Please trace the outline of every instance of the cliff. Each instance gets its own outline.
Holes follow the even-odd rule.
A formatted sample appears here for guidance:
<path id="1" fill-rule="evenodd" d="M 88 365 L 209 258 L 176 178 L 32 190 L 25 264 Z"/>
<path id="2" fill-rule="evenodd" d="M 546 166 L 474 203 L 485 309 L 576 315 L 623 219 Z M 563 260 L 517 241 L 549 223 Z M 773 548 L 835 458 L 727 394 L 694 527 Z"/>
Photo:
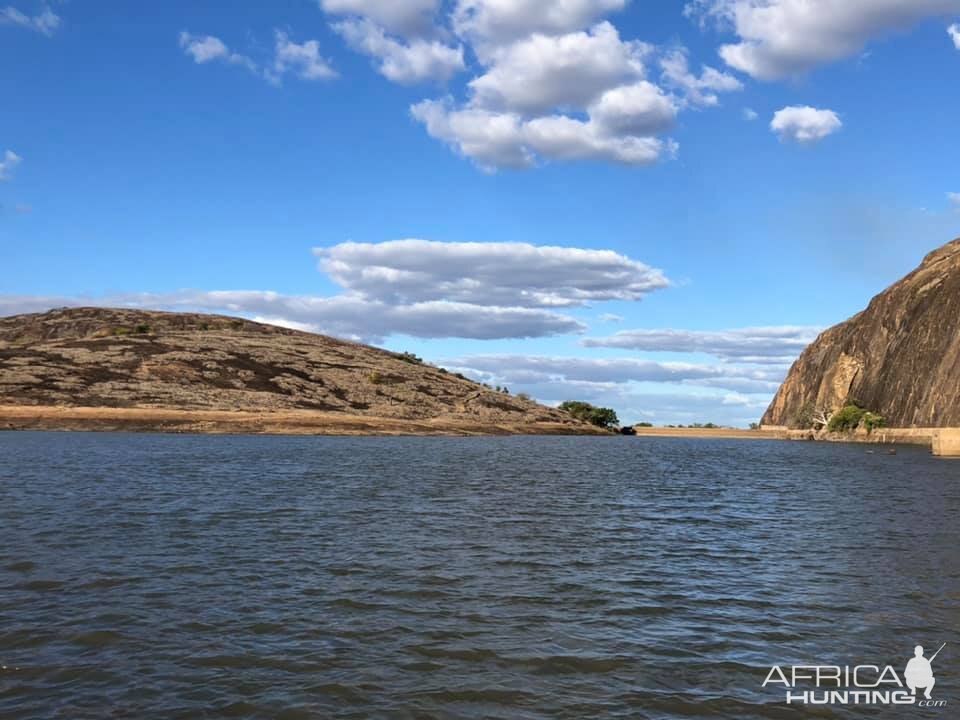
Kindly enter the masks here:
<path id="1" fill-rule="evenodd" d="M 179 417 L 179 428 L 196 429 L 210 418 L 237 421 L 221 427 L 246 429 L 244 414 L 273 418 L 269 426 L 279 432 L 277 417 L 294 418 L 298 428 L 376 431 L 378 425 L 392 432 L 436 432 L 553 432 L 588 433 L 596 431 L 559 410 L 498 392 L 414 358 L 365 345 L 236 318 L 211 315 L 96 308 L 73 308 L 0 319 L 0 407 L 0 420 L 7 420 L 5 427 L 55 427 L 49 408 L 63 408 L 62 417 L 101 418 L 98 429 L 164 429 L 153 419 Z M 97 413 L 66 412 L 70 408 L 97 408 Z M 33 425 L 22 420 L 25 415 L 35 417 Z"/>
<path id="2" fill-rule="evenodd" d="M 960 427 L 960 238 L 928 254 L 917 269 L 872 299 L 866 309 L 848 320 L 823 332 L 798 358 L 763 417 L 762 424 L 796 426 L 801 415 L 813 409 L 831 412 L 850 402 L 884 416 L 888 427 Z"/>

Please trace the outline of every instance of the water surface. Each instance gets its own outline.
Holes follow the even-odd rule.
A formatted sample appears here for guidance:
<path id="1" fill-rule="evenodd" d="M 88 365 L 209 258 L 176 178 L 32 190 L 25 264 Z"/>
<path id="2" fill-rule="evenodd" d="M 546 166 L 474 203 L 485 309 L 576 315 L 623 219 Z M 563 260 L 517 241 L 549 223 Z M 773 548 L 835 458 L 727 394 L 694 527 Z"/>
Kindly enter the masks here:
<path id="1" fill-rule="evenodd" d="M 921 448 L 901 447 L 895 457 L 857 445 L 633 438 L 302 438 L 0 432 L 0 697 L 0 718 L 641 718 L 954 717 L 960 705 L 960 551 L 960 462 L 940 461 Z M 902 669 L 917 643 L 934 648 L 949 643 L 936 662 L 936 697 L 949 702 L 944 710 L 798 710 L 784 705 L 781 691 L 760 688 L 770 664 L 889 662 Z"/>

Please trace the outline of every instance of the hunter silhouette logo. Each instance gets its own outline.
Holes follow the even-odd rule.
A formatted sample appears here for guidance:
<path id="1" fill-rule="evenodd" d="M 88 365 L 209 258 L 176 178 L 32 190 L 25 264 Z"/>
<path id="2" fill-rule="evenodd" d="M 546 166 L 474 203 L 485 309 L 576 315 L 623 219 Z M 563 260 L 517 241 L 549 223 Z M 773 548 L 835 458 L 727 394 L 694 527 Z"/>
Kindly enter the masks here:
<path id="1" fill-rule="evenodd" d="M 945 642 L 929 660 L 924 657 L 924 648 L 918 644 L 915 648 L 914 657 L 909 660 L 904 672 L 904 677 L 908 687 L 915 696 L 918 688 L 924 689 L 924 696 L 927 700 L 931 700 L 931 692 L 935 684 L 932 666 L 933 661 L 946 644 Z"/>
<path id="2" fill-rule="evenodd" d="M 932 663 L 945 647 L 944 642 L 932 656 L 925 658 L 923 646 L 917 645 L 914 649 L 914 657 L 909 660 L 901 676 L 892 665 L 865 664 L 857 665 L 814 665 L 772 666 L 761 686 L 782 685 L 785 690 L 786 704 L 821 705 L 912 705 L 925 708 L 937 708 L 946 706 L 946 700 L 933 700 L 931 694 L 936 683 Z M 919 689 L 923 691 L 921 698 L 916 694 Z"/>

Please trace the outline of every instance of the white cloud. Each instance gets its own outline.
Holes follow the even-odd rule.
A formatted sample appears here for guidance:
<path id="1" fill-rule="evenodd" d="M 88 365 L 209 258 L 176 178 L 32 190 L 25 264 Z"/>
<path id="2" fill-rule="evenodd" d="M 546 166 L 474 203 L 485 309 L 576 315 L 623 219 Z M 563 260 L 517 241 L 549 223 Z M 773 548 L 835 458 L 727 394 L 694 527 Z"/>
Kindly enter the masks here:
<path id="1" fill-rule="evenodd" d="M 278 30 L 275 33 L 275 54 L 274 69 L 277 74 L 281 75 L 288 71 L 294 72 L 302 79 L 309 80 L 336 78 L 337 74 L 320 54 L 318 40 L 309 40 L 301 44 L 291 41 L 286 33 Z"/>
<path id="2" fill-rule="evenodd" d="M 195 63 L 202 64 L 217 61 L 244 67 L 253 72 L 259 74 L 259 69 L 256 63 L 248 57 L 231 51 L 220 39 L 214 36 L 201 36 L 182 31 L 179 36 L 179 44 L 186 54 L 193 58 Z"/>
<path id="3" fill-rule="evenodd" d="M 335 296 L 293 296 L 267 291 L 215 291 L 187 290 L 169 293 L 127 293 L 95 298 L 0 296 L 0 314 L 31 312 L 57 306 L 98 305 L 224 312 L 269 319 L 276 323 L 340 336 L 376 341 L 396 333 L 431 339 L 454 337 L 478 339 L 522 338 L 584 333 L 586 327 L 574 318 L 556 311 L 560 309 L 609 300 L 636 300 L 668 284 L 662 272 L 612 251 L 536 246 L 518 243 L 448 243 L 408 240 L 371 244 L 347 243 L 316 250 L 323 271 L 344 290 Z"/>
<path id="4" fill-rule="evenodd" d="M 604 313 L 599 316 L 599 318 L 602 322 L 609 323 L 618 323 L 623 321 L 624 319 L 622 316 L 611 313 Z"/>
<path id="5" fill-rule="evenodd" d="M 606 91 L 589 107 L 588 112 L 592 122 L 612 136 L 650 136 L 668 130 L 674 123 L 678 109 L 672 98 L 666 95 L 661 88 L 645 80 L 641 80 L 631 85 L 625 85 Z"/>
<path id="6" fill-rule="evenodd" d="M 947 31 L 957 49 L 960 50 L 960 24 L 954 23 L 947 28 Z"/>
<path id="7" fill-rule="evenodd" d="M 771 130 L 777 134 L 781 141 L 793 141 L 803 144 L 811 144 L 819 141 L 842 128 L 842 122 L 833 110 L 819 109 L 808 106 L 790 106 L 777 111 L 774 115 L 770 125 Z"/>
<path id="8" fill-rule="evenodd" d="M 411 114 L 415 119 L 424 124 L 429 135 L 449 144 L 463 155 L 476 161 L 479 166 L 490 171 L 500 168 L 524 168 L 532 166 L 535 161 L 532 150 L 524 143 L 523 121 L 519 116 L 478 109 L 454 109 L 452 99 L 440 100 L 425 100 L 411 107 Z"/>
<path id="9" fill-rule="evenodd" d="M 0 24 L 11 24 L 26 28 L 50 37 L 57 31 L 61 24 L 61 18 L 46 7 L 38 15 L 30 16 L 11 6 L 0 9 Z"/>
<path id="10" fill-rule="evenodd" d="M 756 120 L 759 116 L 757 112 L 750 108 L 743 108 L 742 115 L 745 120 L 750 121 Z"/>
<path id="11" fill-rule="evenodd" d="M 715 106 L 720 102 L 716 93 L 742 91 L 743 85 L 739 80 L 731 75 L 705 65 L 699 77 L 690 72 L 686 50 L 675 50 L 666 54 L 660 61 L 665 83 L 681 92 L 688 102 L 696 106 Z"/>
<path id="12" fill-rule="evenodd" d="M 562 115 L 533 119 L 524 125 L 524 138 L 529 147 L 540 155 L 551 159 L 572 160 L 600 159 L 628 165 L 645 165 L 654 163 L 666 154 L 672 154 L 676 147 L 655 137 L 638 137 L 630 135 L 611 135 L 595 122 L 585 122 Z"/>
<path id="13" fill-rule="evenodd" d="M 440 0 L 320 0 L 320 6 L 326 12 L 332 14 L 353 15 L 368 19 L 388 32 L 405 37 L 421 34 L 430 30 L 433 18 L 439 8 Z"/>
<path id="14" fill-rule="evenodd" d="M 319 44 L 316 40 L 309 40 L 301 44 L 292 41 L 286 33 L 276 30 L 275 35 L 274 56 L 272 65 L 264 67 L 248 56 L 234 52 L 220 39 L 214 36 L 200 36 L 184 31 L 179 34 L 179 43 L 184 52 L 198 64 L 220 62 L 244 68 L 274 85 L 279 85 L 283 74 L 294 73 L 301 79 L 308 80 L 329 79 L 338 75 L 320 55 Z"/>
<path id="15" fill-rule="evenodd" d="M 960 209 L 960 192 L 946 192 L 947 198 L 951 205 L 956 208 Z M 1 173 L 0 177 L 2 177 Z"/>
<path id="16" fill-rule="evenodd" d="M 721 331 L 698 331 L 671 329 L 639 330 L 624 330 L 607 337 L 585 339 L 580 343 L 587 347 L 601 347 L 660 352 L 707 353 L 723 360 L 745 363 L 790 364 L 820 332 L 819 328 L 803 326 L 780 326 L 745 328 Z"/>
<path id="17" fill-rule="evenodd" d="M 406 43 L 387 36 L 383 29 L 368 19 L 342 21 L 333 25 L 334 30 L 342 36 L 352 48 L 379 60 L 378 71 L 391 81 L 403 84 L 409 84 L 431 80 L 445 82 L 455 74 L 465 69 L 463 46 L 452 47 L 438 41 L 418 38 Z"/>
<path id="18" fill-rule="evenodd" d="M 486 306 L 549 308 L 581 306 L 588 303 L 615 300 L 639 300 L 649 293 L 667 287 L 669 282 L 662 272 L 613 251 L 531 245 L 522 243 L 456 243 L 410 239 L 371 244 L 350 242 L 315 250 L 323 271 L 344 288 L 367 298 L 402 304 L 442 300 Z"/>
<path id="19" fill-rule="evenodd" d="M 872 37 L 899 30 L 905 30 L 923 19 L 960 11 L 960 0 L 693 0 L 685 7 L 688 15 L 717 19 L 723 27 L 730 27 L 739 37 L 739 42 L 723 45 L 718 52 L 728 65 L 763 80 L 778 79 L 806 72 L 816 66 L 858 54 Z"/>
<path id="20" fill-rule="evenodd" d="M 514 355 L 473 355 L 442 360 L 444 366 L 488 374 L 500 382 L 514 385 L 555 382 L 579 382 L 619 384 L 641 382 L 685 384 L 697 385 L 708 381 L 722 388 L 727 381 L 747 380 L 762 384 L 767 392 L 775 390 L 783 375 L 782 370 L 762 370 L 738 367 L 726 364 L 712 365 L 677 362 L 662 362 L 633 358 L 594 358 Z"/>
<path id="21" fill-rule="evenodd" d="M 678 144 L 665 136 L 682 107 L 716 105 L 719 93 L 741 89 L 741 81 L 712 67 L 703 67 L 699 75 L 688 70 L 685 50 L 674 51 L 664 60 L 661 76 L 675 91 L 671 94 L 646 77 L 646 62 L 657 54 L 654 46 L 636 39 L 625 39 L 604 16 L 623 9 L 629 0 L 419 0 L 407 3 L 384 0 L 318 0 L 326 13 L 350 16 L 331 25 L 354 50 L 375 58 L 378 71 L 393 82 L 409 84 L 430 80 L 445 82 L 475 61 L 478 72 L 466 85 L 466 97 L 428 98 L 409 106 L 413 118 L 423 124 L 428 134 L 488 171 L 529 168 L 548 161 L 601 161 L 640 167 L 676 155 Z"/>
<path id="22" fill-rule="evenodd" d="M 651 50 L 647 44 L 634 41 L 622 41 L 617 30 L 609 22 L 603 22 L 584 32 L 578 32 L 554 37 L 536 34 L 499 49 L 492 55 L 487 72 L 471 81 L 472 105 L 490 110 L 521 113 L 530 116 L 538 116 L 558 108 L 582 108 L 605 91 L 626 81 L 639 79 L 644 72 L 643 58 Z"/>
<path id="23" fill-rule="evenodd" d="M 585 28 L 604 15 L 623 9 L 628 0 L 458 0 L 452 16 L 454 28 L 462 36 L 469 37 L 479 44 L 502 45 L 537 33 L 553 35 L 567 33 Z"/>
<path id="24" fill-rule="evenodd" d="M 0 181 L 7 181 L 12 179 L 14 169 L 21 163 L 22 158 L 12 151 L 7 149 L 4 154 L 3 159 L 0 163 Z"/>
<path id="25" fill-rule="evenodd" d="M 450 99 L 442 101 L 424 100 L 410 108 L 414 118 L 423 123 L 429 135 L 449 144 L 459 153 L 474 160 L 481 168 L 491 171 L 501 168 L 526 168 L 535 165 L 538 157 L 550 160 L 603 160 L 632 165 L 645 165 L 673 155 L 678 147 L 675 142 L 654 137 L 617 134 L 616 127 L 612 128 L 592 119 L 586 122 L 563 115 L 554 115 L 527 120 L 515 113 L 504 113 L 475 108 L 455 109 Z M 669 111 L 661 112 L 655 107 L 646 112 L 638 105 L 622 108 L 635 115 L 624 114 L 618 118 L 612 112 L 601 114 L 610 107 L 598 104 L 603 122 L 618 121 L 621 128 L 633 123 L 635 127 L 653 127 L 668 122 Z"/>

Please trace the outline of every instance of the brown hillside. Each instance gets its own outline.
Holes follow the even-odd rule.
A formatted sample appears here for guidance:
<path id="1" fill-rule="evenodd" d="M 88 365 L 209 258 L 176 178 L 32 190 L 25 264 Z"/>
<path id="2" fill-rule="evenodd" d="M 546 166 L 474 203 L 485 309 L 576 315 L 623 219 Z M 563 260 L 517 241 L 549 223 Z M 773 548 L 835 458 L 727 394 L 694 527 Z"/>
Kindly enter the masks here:
<path id="1" fill-rule="evenodd" d="M 344 417 L 505 425 L 537 432 L 536 424 L 562 425 L 565 432 L 589 432 L 593 430 L 560 411 L 495 391 L 409 357 L 368 346 L 231 317 L 121 309 L 73 308 L 0 319 L 0 406 L 56 406 L 276 413 L 310 410 L 328 417 Z"/>

